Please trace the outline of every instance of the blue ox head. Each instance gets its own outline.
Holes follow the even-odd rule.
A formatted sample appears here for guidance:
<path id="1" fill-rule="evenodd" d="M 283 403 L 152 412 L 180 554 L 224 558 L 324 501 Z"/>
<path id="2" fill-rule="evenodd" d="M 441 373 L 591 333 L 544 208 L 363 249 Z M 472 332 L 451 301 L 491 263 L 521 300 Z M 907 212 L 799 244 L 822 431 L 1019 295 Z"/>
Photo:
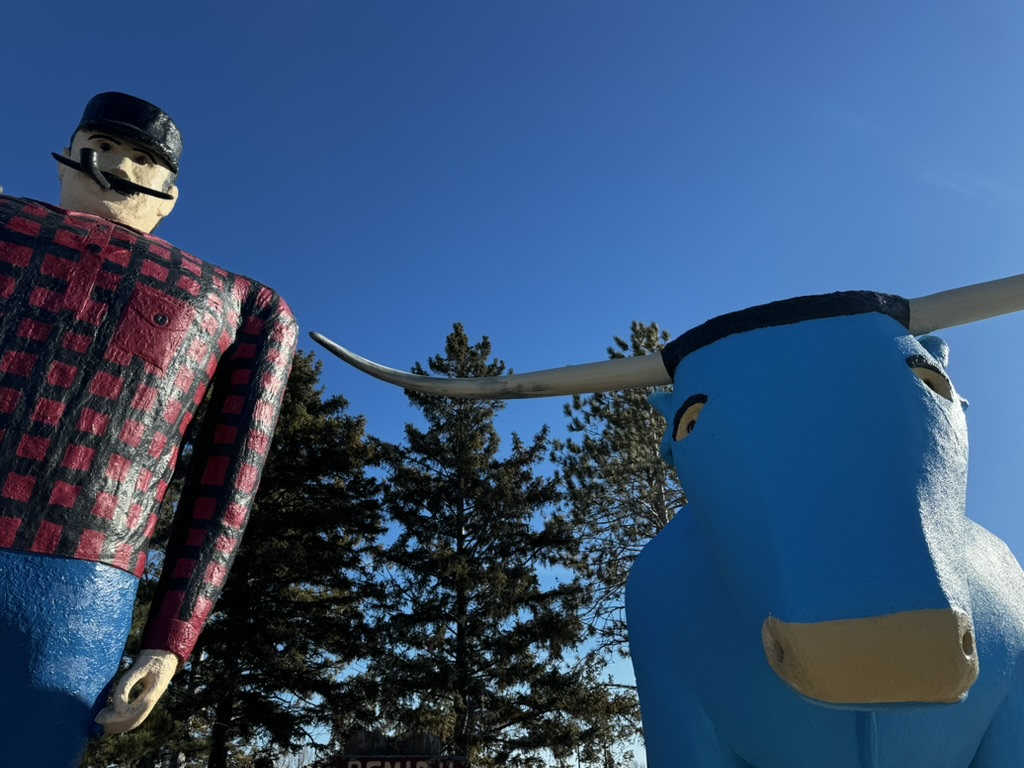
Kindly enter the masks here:
<path id="1" fill-rule="evenodd" d="M 947 350 L 940 338 L 909 335 L 909 302 L 896 297 L 867 293 L 845 293 L 789 300 L 716 318 L 674 340 L 662 354 L 676 386 L 652 399 L 670 424 L 662 447 L 664 457 L 675 465 L 690 502 L 685 514 L 691 517 L 748 631 L 759 631 L 767 661 L 778 676 L 804 696 L 830 703 L 954 702 L 962 698 L 976 679 L 979 668 L 965 558 L 967 435 L 962 401 L 946 374 Z"/>
<path id="2" fill-rule="evenodd" d="M 1024 712 L 1024 684 L 1014 670 L 1024 668 L 1024 574 L 1003 543 L 965 517 L 967 437 L 963 402 L 946 373 L 948 349 L 931 331 L 1024 309 L 1024 275 L 914 299 L 858 291 L 792 299 L 718 317 L 674 339 L 660 354 L 490 379 L 436 379 L 385 368 L 313 334 L 330 351 L 369 374 L 409 389 L 447 396 L 493 399 L 572 394 L 670 384 L 674 388 L 651 399 L 669 423 L 661 452 L 677 469 L 690 503 L 640 554 L 626 586 L 630 641 L 640 694 L 648 756 L 652 765 L 779 766 L 946 766 L 988 768 L 1024 764 L 1024 740 L 1017 737 Z"/>

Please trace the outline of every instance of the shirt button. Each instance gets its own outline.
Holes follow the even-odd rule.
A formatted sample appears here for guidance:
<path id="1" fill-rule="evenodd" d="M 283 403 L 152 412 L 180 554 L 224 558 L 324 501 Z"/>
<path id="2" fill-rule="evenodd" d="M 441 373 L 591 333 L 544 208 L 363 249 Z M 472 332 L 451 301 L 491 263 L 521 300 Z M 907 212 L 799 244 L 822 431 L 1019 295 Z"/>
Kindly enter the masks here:
<path id="1" fill-rule="evenodd" d="M 103 247 L 100 245 L 95 243 L 87 244 L 87 252 L 94 254 L 99 254 L 103 251 Z"/>

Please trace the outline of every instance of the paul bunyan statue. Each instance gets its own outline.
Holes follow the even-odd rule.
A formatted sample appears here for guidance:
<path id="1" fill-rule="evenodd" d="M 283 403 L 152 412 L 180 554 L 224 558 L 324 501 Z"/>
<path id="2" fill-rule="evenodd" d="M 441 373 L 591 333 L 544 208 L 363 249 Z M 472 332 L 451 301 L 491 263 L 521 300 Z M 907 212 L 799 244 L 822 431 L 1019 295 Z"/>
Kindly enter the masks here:
<path id="1" fill-rule="evenodd" d="M 270 288 L 205 262 L 150 233 L 175 206 L 182 141 L 178 127 L 160 108 L 127 94 L 109 92 L 92 98 L 59 161 L 60 206 L 0 195 L 0 631 L 0 683 L 7 703 L 0 724 L 6 766 L 77 766 L 91 734 L 127 732 L 143 722 L 189 655 L 218 597 L 239 545 L 273 434 L 297 338 L 296 322 L 284 301 Z M 149 544 L 184 435 L 211 389 L 182 496 L 178 501 L 160 580 L 137 659 L 117 684 L 106 709 L 107 695 L 120 664 Z"/>

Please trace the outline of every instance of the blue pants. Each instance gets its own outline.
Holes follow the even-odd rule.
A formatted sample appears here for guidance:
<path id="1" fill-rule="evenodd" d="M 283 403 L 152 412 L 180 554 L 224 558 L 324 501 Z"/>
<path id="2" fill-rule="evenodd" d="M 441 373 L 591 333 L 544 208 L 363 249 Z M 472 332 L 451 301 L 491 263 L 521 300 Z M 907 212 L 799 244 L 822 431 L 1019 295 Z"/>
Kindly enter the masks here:
<path id="1" fill-rule="evenodd" d="M 77 767 L 91 735 L 99 735 L 93 719 L 105 703 L 112 678 L 117 674 L 130 627 L 138 580 L 129 573 L 101 564 L 0 549 L 0 702 L 0 766 Z"/>

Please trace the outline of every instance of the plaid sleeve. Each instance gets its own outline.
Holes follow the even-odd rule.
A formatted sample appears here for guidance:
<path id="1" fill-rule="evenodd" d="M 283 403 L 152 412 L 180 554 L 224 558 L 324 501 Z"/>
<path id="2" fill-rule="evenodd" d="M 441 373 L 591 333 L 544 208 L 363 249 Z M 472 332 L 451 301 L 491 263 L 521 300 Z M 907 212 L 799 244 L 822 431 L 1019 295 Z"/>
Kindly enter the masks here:
<path id="1" fill-rule="evenodd" d="M 213 378 L 213 390 L 191 460 L 188 479 L 178 504 L 156 594 L 143 637 L 142 649 L 173 651 L 183 663 L 189 656 L 221 590 L 243 534 L 272 438 L 297 341 L 297 325 L 287 305 L 274 291 L 262 286 L 253 286 L 247 302 L 243 305 L 240 332 L 219 363 Z"/>

